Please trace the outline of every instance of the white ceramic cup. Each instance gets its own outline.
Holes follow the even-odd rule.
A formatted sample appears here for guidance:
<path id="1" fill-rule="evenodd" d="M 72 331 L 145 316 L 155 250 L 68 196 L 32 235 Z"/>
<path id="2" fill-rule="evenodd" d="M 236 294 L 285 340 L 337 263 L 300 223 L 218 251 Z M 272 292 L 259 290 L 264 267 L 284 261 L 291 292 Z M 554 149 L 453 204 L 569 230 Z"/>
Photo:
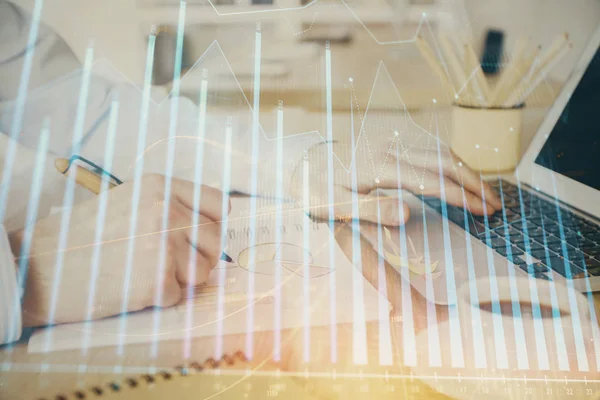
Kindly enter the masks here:
<path id="1" fill-rule="evenodd" d="M 523 107 L 507 108 L 482 108 L 454 105 L 452 114 L 453 128 L 451 136 L 450 147 L 455 154 L 473 170 L 493 173 L 511 171 L 515 169 L 521 156 L 521 150 L 520 141 L 522 125 L 522 113 Z"/>
<path id="2" fill-rule="evenodd" d="M 598 374 L 594 355 L 593 328 L 588 299 L 582 294 L 562 284 L 526 277 L 487 277 L 462 284 L 458 291 L 458 311 L 465 352 L 476 369 L 478 363 L 482 375 L 522 378 L 526 373 L 530 376 L 591 377 Z M 521 315 L 514 313 L 515 309 L 520 309 Z M 495 381 L 504 388 L 506 383 Z M 505 393 L 499 386 L 497 393 Z M 486 385 L 495 385 L 491 380 Z M 538 384 L 532 381 L 529 386 Z M 545 384 L 542 379 L 540 388 Z"/>

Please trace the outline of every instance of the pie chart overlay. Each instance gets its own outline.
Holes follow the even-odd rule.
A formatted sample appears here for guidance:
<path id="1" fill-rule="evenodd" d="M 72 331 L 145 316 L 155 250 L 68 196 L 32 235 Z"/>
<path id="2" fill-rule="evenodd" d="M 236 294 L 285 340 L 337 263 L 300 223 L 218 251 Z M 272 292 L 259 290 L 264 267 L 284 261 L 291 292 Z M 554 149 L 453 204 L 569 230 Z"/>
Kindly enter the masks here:
<path id="1" fill-rule="evenodd" d="M 265 275 L 274 275 L 278 265 L 282 266 L 282 273 L 291 273 L 303 277 L 307 275 L 311 278 L 318 278 L 333 272 L 333 269 L 325 266 L 314 265 L 312 253 L 302 247 L 293 244 L 285 243 L 278 244 L 274 243 L 265 243 L 246 248 L 239 253 L 237 261 L 239 266 L 253 273 Z"/>

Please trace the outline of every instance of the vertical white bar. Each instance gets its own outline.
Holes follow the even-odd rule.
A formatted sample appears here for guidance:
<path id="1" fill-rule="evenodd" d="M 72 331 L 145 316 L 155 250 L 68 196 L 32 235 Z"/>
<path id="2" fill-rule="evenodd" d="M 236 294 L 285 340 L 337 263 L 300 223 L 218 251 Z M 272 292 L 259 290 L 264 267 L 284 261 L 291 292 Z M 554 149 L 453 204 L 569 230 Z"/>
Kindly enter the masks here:
<path id="1" fill-rule="evenodd" d="M 377 216 L 378 238 L 378 291 L 380 295 L 378 303 L 379 317 L 379 361 L 380 365 L 393 365 L 393 351 L 391 341 L 389 304 L 387 292 L 387 283 L 383 253 L 383 241 L 380 203 L 378 197 L 377 202 Z"/>
<path id="2" fill-rule="evenodd" d="M 570 371 L 568 354 L 566 348 L 564 337 L 564 333 L 560 314 L 556 289 L 551 285 L 550 292 L 550 296 L 553 313 L 552 323 L 553 323 L 556 349 L 559 369 L 561 371 Z M 545 259 L 547 264 L 550 264 L 549 259 L 552 253 L 549 252 L 547 244 L 547 236 L 543 217 L 541 220 L 543 236 L 544 252 Z M 536 318 L 541 318 L 539 307 L 535 307 L 533 311 Z"/>
<path id="3" fill-rule="evenodd" d="M 248 301 L 247 316 L 246 343 L 246 355 L 249 359 L 253 359 L 254 301 L 255 282 L 254 277 L 255 250 L 256 230 L 257 199 L 256 196 L 258 184 L 258 165 L 260 161 L 259 148 L 259 143 L 260 139 L 259 132 L 260 104 L 260 89 L 261 67 L 262 41 L 262 34 L 260 22 L 256 27 L 255 38 L 253 104 L 252 137 L 252 162 L 251 185 L 251 202 L 249 219 L 250 225 L 250 229 L 253 234 L 250 241 L 249 262 L 249 266 L 250 272 L 248 282 L 247 303 Z"/>
<path id="4" fill-rule="evenodd" d="M 551 294 L 551 303 L 553 311 L 553 322 L 555 337 L 557 355 L 559 367 L 559 370 L 564 371 L 570 371 L 569 359 L 564 338 L 564 333 L 560 313 L 560 308 L 557 296 L 556 290 L 552 285 L 550 290 Z M 547 264 L 550 264 L 549 259 L 552 253 L 549 252 L 548 248 L 547 237 L 544 220 L 542 219 L 543 242 L 545 249 L 544 253 Z"/>
<path id="5" fill-rule="evenodd" d="M 597 315 L 594 296 L 588 277 L 586 277 L 585 280 L 588 303 L 590 317 L 592 324 L 592 339 L 594 346 L 594 351 L 596 366 L 596 371 L 600 370 L 600 327 L 598 323 Z M 562 335 L 562 326 L 559 312 L 556 312 L 557 315 L 552 315 L 555 322 L 555 326 L 560 326 Z M 552 297 L 553 299 L 552 306 L 555 311 L 559 309 L 555 291 L 553 289 Z M 583 254 L 581 254 L 581 263 L 585 264 L 583 258 Z M 557 336 L 557 342 L 560 340 Z M 564 339 L 562 344 L 564 348 Z"/>
<path id="6" fill-rule="evenodd" d="M 0 221 L 4 221 L 5 212 L 12 178 L 12 171 L 17 149 L 17 142 L 21 133 L 25 106 L 34 55 L 38 38 L 39 27 L 44 0 L 36 0 L 32 14 L 25 54 L 24 53 L 23 62 L 17 96 L 15 102 L 10 135 L 11 139 L 6 150 L 0 190 Z M 8 289 L 2 292 L 7 293 Z"/>
<path id="7" fill-rule="evenodd" d="M 552 174 L 552 180 L 554 195 L 554 200 L 557 216 L 561 242 L 561 250 L 564 257 L 564 262 L 565 272 L 568 276 L 566 280 L 569 296 L 569 303 L 573 324 L 573 331 L 575 343 L 577 361 L 579 370 L 586 372 L 590 370 L 585 347 L 583 334 L 581 326 L 581 319 L 576 297 L 579 295 L 575 290 L 572 279 L 570 279 L 571 273 L 571 267 L 569 253 L 566 242 L 561 209 L 558 198 L 558 193 L 555 178 Z"/>
<path id="8" fill-rule="evenodd" d="M 438 158 L 438 169 L 440 189 L 440 196 L 442 208 L 442 228 L 444 244 L 444 259 L 446 275 L 446 284 L 449 304 L 457 304 L 456 293 L 457 289 L 454 272 L 454 268 L 452 248 L 452 243 L 450 239 L 450 230 L 448 220 L 448 214 L 446 202 L 445 183 L 441 150 L 439 134 L 438 119 L 436 112 L 436 138 Z M 459 318 L 457 307 L 449 307 L 449 314 L 450 333 L 451 353 L 451 364 L 453 368 L 460 368 L 464 367 L 464 358 Z"/>
<path id="9" fill-rule="evenodd" d="M 198 132 L 196 140 L 196 153 L 194 179 L 194 193 L 193 204 L 194 210 L 200 211 L 201 207 L 201 200 L 204 148 L 206 132 L 207 104 L 208 89 L 207 72 L 204 68 L 202 75 L 199 103 Z M 189 283 L 187 289 L 187 295 L 188 303 L 186 309 L 186 335 L 183 352 L 185 361 L 189 359 L 191 355 L 191 341 L 193 325 L 194 303 L 191 299 L 193 298 L 195 289 L 193 283 L 196 279 L 196 267 L 198 252 L 195 245 L 192 245 L 189 250 L 190 253 L 189 258 L 188 271 Z M 200 212 L 192 212 L 192 227 L 197 227 L 199 223 Z M 191 244 L 195 244 L 198 242 L 198 229 L 192 228 Z"/>
<path id="10" fill-rule="evenodd" d="M 592 293 L 591 288 L 588 281 L 586 283 L 587 289 L 587 293 L 589 305 L 589 311 L 591 316 L 592 326 L 592 338 L 594 345 L 594 349 L 596 364 L 596 370 L 600 372 L 600 327 L 597 316 L 596 311 L 595 304 L 595 300 Z"/>
<path id="11" fill-rule="evenodd" d="M 231 178 L 232 139 L 233 132 L 232 125 L 232 118 L 228 117 L 226 126 L 225 147 L 223 174 L 223 185 L 222 190 L 224 194 L 223 198 L 222 209 L 221 234 L 221 243 L 226 243 L 227 238 L 229 206 L 229 198 L 228 194 L 230 190 Z M 219 277 L 217 303 L 217 314 L 216 341 L 214 359 L 220 359 L 223 354 L 223 326 L 225 294 L 226 272 L 225 268 L 219 269 Z"/>
<path id="12" fill-rule="evenodd" d="M 277 157 L 276 162 L 277 166 L 276 177 L 276 212 L 275 233 L 277 250 L 276 257 L 277 261 L 275 269 L 274 317 L 274 361 L 279 362 L 281 359 L 281 297 L 282 267 L 280 262 L 281 258 L 280 249 L 282 238 L 283 217 L 282 213 L 283 191 L 283 103 L 281 100 L 278 105 L 277 114 Z"/>
<path id="13" fill-rule="evenodd" d="M 428 352 L 429 359 L 428 359 L 430 367 L 441 367 L 441 354 L 439 332 L 437 318 L 437 313 L 435 305 L 432 301 L 427 301 L 427 327 L 429 354 Z M 426 275 L 425 279 L 426 283 L 426 294 L 428 299 L 432 299 L 434 296 L 433 284 L 431 274 L 431 257 L 429 249 L 427 219 L 425 209 L 425 204 L 423 201 L 422 206 L 423 239 L 424 247 L 424 258 Z"/>
<path id="14" fill-rule="evenodd" d="M 399 271 L 401 276 L 402 310 L 403 321 L 402 319 L 404 364 L 407 366 L 416 366 L 417 362 L 415 333 L 414 326 L 414 320 L 410 279 L 410 273 L 406 268 L 400 267 Z M 402 173 L 400 165 L 401 156 L 399 150 L 399 132 L 395 130 L 396 144 L 396 168 L 398 184 L 398 188 L 397 192 L 399 204 L 399 219 L 404 222 L 405 219 L 402 186 Z M 407 241 L 407 237 L 404 225 L 399 227 L 399 235 L 401 256 L 404 260 L 408 260 Z"/>
<path id="15" fill-rule="evenodd" d="M 141 195 L 142 178 L 144 167 L 144 157 L 140 157 L 139 162 L 136 166 L 134 172 L 133 189 L 131 201 L 131 213 L 128 237 L 128 245 L 126 254 L 124 284 L 122 297 L 118 347 L 117 348 L 117 354 L 122 355 L 127 326 L 127 320 L 126 313 L 129 308 L 129 299 L 130 295 L 129 290 L 133 268 L 138 217 L 138 208 Z M 152 87 L 153 66 L 156 40 L 156 28 L 153 28 L 152 32 L 148 39 L 146 65 L 140 112 L 136 153 L 137 156 L 142 155 L 146 147 L 146 140 L 148 125 L 150 98 Z"/>
<path id="16" fill-rule="evenodd" d="M 10 137 L 5 154 L 2 176 L 0 183 L 0 221 L 4 221 L 5 215 L 12 179 L 12 170 L 17 150 L 17 143 L 22 129 L 24 112 L 34 55 L 38 38 L 39 28 L 44 0 L 36 0 L 34 6 L 31 19 L 25 53 L 23 59 L 23 64 L 21 72 L 17 96 L 14 103 L 14 110 L 11 124 Z M 1 304 L 10 304 L 11 302 L 7 297 L 12 293 L 8 288 L 8 282 L 0 282 L 0 298 Z M 10 332 L 11 326 L 9 323 L 6 329 Z"/>
<path id="17" fill-rule="evenodd" d="M 310 168 L 308 160 L 306 156 L 303 160 L 303 207 L 304 211 L 303 220 L 303 311 L 304 315 L 303 336 L 303 359 L 306 364 L 310 361 L 310 315 L 311 311 L 310 306 L 310 262 L 309 258 L 310 244 L 310 240 L 309 236 L 310 230 L 310 191 L 309 187 L 310 173 Z"/>
<path id="18" fill-rule="evenodd" d="M 518 293 L 514 267 L 509 265 L 508 269 L 509 275 L 511 302 L 512 304 L 513 320 L 515 327 L 515 341 L 517 349 L 517 367 L 522 370 L 529 369 L 529 363 L 522 318 L 521 313 L 520 301 Z M 509 222 L 506 217 L 506 211 L 504 193 L 502 186 L 502 180 L 500 180 L 499 192 L 502 205 L 502 214 L 504 225 L 504 238 L 510 238 L 509 229 Z M 511 263 L 513 260 L 512 246 L 510 242 L 507 242 L 506 247 L 506 257 Z"/>
<path id="19" fill-rule="evenodd" d="M 171 204 L 171 198 L 173 166 L 175 157 L 175 148 L 177 131 L 179 108 L 179 95 L 181 75 L 185 22 L 186 8 L 187 4 L 185 0 L 181 0 L 180 4 L 175 58 L 174 63 L 174 74 L 171 97 L 170 98 L 170 115 L 169 134 L 167 144 L 167 159 L 165 169 L 165 177 L 164 196 L 162 218 L 160 246 L 156 273 L 157 281 L 154 297 L 154 304 L 162 304 L 162 300 L 167 253 L 168 239 L 169 219 Z M 152 357 L 156 357 L 158 352 L 158 342 L 159 336 L 161 311 L 157 309 L 153 312 L 154 326 L 154 331 L 152 347 Z"/>
<path id="20" fill-rule="evenodd" d="M 30 194 L 27 209 L 27 213 L 19 257 L 17 280 L 19 287 L 19 295 L 21 299 L 23 298 L 28 274 L 29 260 L 29 256 L 31 249 L 31 244 L 38 214 L 41 191 L 49 142 L 50 132 L 50 124 L 48 119 L 44 120 L 37 149 Z M 20 314 L 20 310 L 15 310 L 12 315 L 16 315 Z M 9 324 L 7 325 L 16 329 L 16 324 Z M 17 337 L 17 332 L 14 333 L 11 337 Z"/>
<path id="21" fill-rule="evenodd" d="M 363 280 L 362 269 L 362 254 L 360 236 L 359 210 L 358 205 L 359 201 L 357 192 L 353 190 L 352 198 L 352 219 L 353 239 L 352 241 L 353 253 L 352 286 L 353 330 L 353 360 L 354 364 L 365 364 L 368 362 L 366 329 L 364 313 Z M 353 179 L 353 188 L 357 187 L 356 180 L 356 163 L 354 163 L 352 169 Z"/>
<path id="22" fill-rule="evenodd" d="M 471 304 L 479 304 L 478 295 L 478 289 L 475 283 L 476 277 L 474 264 L 470 230 L 468 220 L 470 216 L 467 210 L 467 205 L 464 186 L 461 186 L 463 201 L 463 215 L 465 222 L 465 237 L 467 261 L 468 280 L 470 300 Z M 474 364 L 476 369 L 487 369 L 487 357 L 480 311 L 479 307 L 471 307 L 471 313 L 474 356 L 475 356 Z"/>
<path id="23" fill-rule="evenodd" d="M 470 216 L 467 205 L 464 185 L 460 185 L 463 203 L 463 218 L 465 222 L 464 227 L 466 250 L 468 279 L 470 303 L 475 304 L 479 304 L 478 295 L 478 287 L 474 284 L 476 278 L 473 255 L 469 220 Z M 471 329 L 473 337 L 474 365 L 476 369 L 487 369 L 487 355 L 483 332 L 483 327 L 481 319 L 481 313 L 479 307 L 471 307 L 471 318 L 472 322 Z M 463 167 L 463 163 L 459 163 L 459 167 Z"/>
<path id="24" fill-rule="evenodd" d="M 366 364 L 368 360 L 367 347 L 367 341 L 364 308 L 363 283 L 364 279 L 362 273 L 362 251 L 361 246 L 360 223 L 357 168 L 357 161 L 355 157 L 351 164 L 352 196 L 352 263 L 354 267 L 352 270 L 352 295 L 353 317 L 353 362 L 356 364 Z M 351 144 L 351 148 L 355 150 L 355 135 L 352 131 Z M 330 187 L 334 184 L 331 180 Z M 356 157 L 356 152 L 353 156 Z"/>
<path id="25" fill-rule="evenodd" d="M 96 282 L 98 277 L 103 246 L 102 244 L 108 197 L 109 179 L 103 179 L 100 188 L 98 213 L 96 216 L 96 227 L 94 245 L 95 243 L 91 261 L 91 269 L 92 273 L 90 278 L 86 312 L 86 320 L 92 320 L 96 291 Z M 104 151 L 104 158 L 102 167 L 107 171 L 111 171 L 114 155 L 114 148 L 119 112 L 119 103 L 116 95 L 111 103 L 107 138 Z M 84 335 L 84 341 L 82 351 L 83 355 L 87 355 L 90 336 L 91 332 L 86 328 Z"/>
<path id="26" fill-rule="evenodd" d="M 51 298 L 49 310 L 48 321 L 53 323 L 60 291 L 60 285 L 64 260 L 64 251 L 68 244 L 68 238 L 70 229 L 71 209 L 72 211 L 75 187 L 75 179 L 67 179 L 65 189 L 63 200 L 63 210 L 61 219 L 58 248 L 55 264 L 55 268 L 52 280 L 52 285 Z M 89 87 L 93 57 L 93 48 L 89 47 L 86 52 L 83 72 L 73 136 L 72 141 L 72 148 L 73 154 L 78 154 L 80 149 L 81 140 L 83 133 L 83 126 L 85 119 Z M 49 352 L 51 344 L 53 329 L 46 330 L 45 340 L 45 350 Z"/>
<path id="27" fill-rule="evenodd" d="M 335 213 L 334 206 L 335 198 L 334 194 L 333 149 L 333 133 L 332 110 L 332 67 L 330 43 L 327 40 L 325 53 L 326 69 L 326 103 L 327 145 L 328 169 L 328 212 L 330 232 L 329 255 L 330 268 L 335 271 L 335 251 L 336 241 L 334 233 L 335 231 Z M 337 363 L 337 347 L 336 296 L 336 273 L 330 274 L 330 343 L 331 353 L 330 355 L 332 363 Z"/>
<path id="28" fill-rule="evenodd" d="M 538 366 L 540 370 L 548 370 L 550 369 L 544 330 L 544 326 L 539 305 L 539 301 L 536 284 L 532 279 L 530 282 L 530 295 L 534 318 L 534 328 L 536 340 L 536 350 L 538 361 Z M 527 264 L 529 265 L 534 263 L 531 254 L 530 240 L 526 218 L 526 213 L 524 207 L 525 203 L 523 199 L 521 186 L 519 180 L 517 180 L 517 184 L 519 199 L 521 222 L 523 225 L 523 235 L 525 239 L 526 257 Z M 497 308 L 493 313 L 499 315 L 499 311 Z M 495 305 L 498 301 L 493 301 Z"/>
<path id="29" fill-rule="evenodd" d="M 485 233 L 488 270 L 490 282 L 490 291 L 492 303 L 492 322 L 494 329 L 494 339 L 495 345 L 496 367 L 499 369 L 508 369 L 508 361 L 504 329 L 502 319 L 502 314 L 499 307 L 499 297 L 497 281 L 494 260 L 494 252 L 491 245 L 491 239 L 489 227 L 488 216 L 484 214 L 484 222 L 486 229 Z M 486 207 L 486 200 L 482 178 L 480 175 L 481 197 L 485 209 Z M 465 219 L 465 223 L 469 222 Z"/>

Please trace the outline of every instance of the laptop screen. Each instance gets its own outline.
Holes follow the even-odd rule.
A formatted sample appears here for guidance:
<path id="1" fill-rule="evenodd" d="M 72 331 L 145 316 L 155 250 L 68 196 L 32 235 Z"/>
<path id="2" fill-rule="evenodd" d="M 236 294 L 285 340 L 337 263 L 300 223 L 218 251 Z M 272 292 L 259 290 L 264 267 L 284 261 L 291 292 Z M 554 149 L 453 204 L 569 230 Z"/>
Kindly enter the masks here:
<path id="1" fill-rule="evenodd" d="M 600 190 L 600 49 L 598 49 L 560 117 L 535 161 L 539 165 L 575 180 L 590 187 Z"/>

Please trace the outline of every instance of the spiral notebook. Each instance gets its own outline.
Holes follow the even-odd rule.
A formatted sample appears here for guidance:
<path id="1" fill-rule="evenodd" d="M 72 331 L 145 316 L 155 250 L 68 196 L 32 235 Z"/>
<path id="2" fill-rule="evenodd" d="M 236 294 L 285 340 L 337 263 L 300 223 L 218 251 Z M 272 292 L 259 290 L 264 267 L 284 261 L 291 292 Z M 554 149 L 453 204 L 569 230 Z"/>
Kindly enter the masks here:
<path id="1" fill-rule="evenodd" d="M 181 366 L 151 374 L 146 374 L 128 378 L 121 381 L 112 381 L 100 386 L 95 386 L 85 390 L 79 390 L 68 393 L 58 393 L 53 398 L 64 400 L 93 399 L 104 399 L 151 400 L 174 399 L 178 400 L 197 399 L 272 399 L 311 400 L 316 398 L 307 393 L 305 389 L 301 384 L 286 376 L 279 376 L 276 365 L 267 363 L 259 366 L 251 366 L 241 351 L 231 355 L 225 355 L 219 360 L 207 359 L 200 363 L 196 362 L 191 363 L 185 367 Z"/>

